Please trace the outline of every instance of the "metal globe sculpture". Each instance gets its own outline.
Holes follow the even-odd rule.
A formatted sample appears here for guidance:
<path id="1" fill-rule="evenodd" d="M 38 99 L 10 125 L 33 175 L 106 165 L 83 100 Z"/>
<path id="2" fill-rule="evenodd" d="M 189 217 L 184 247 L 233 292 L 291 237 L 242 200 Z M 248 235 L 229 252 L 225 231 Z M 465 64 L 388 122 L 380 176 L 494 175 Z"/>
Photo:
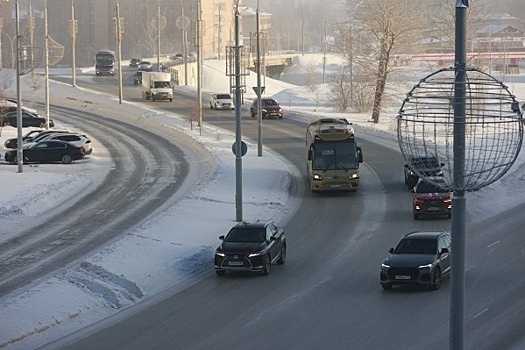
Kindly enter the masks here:
<path id="1" fill-rule="evenodd" d="M 412 157 L 435 156 L 443 165 L 443 175 L 445 179 L 445 185 L 453 191 L 476 191 L 496 181 L 507 172 L 515 161 L 521 148 L 523 139 L 523 117 L 518 102 L 505 85 L 489 75 L 477 69 L 466 69 L 466 87 L 465 108 L 464 128 L 465 132 L 464 178 L 462 182 L 462 188 L 455 188 L 453 176 L 454 172 L 454 105 L 458 105 L 454 98 L 455 74 L 454 68 L 445 68 L 431 74 L 419 81 L 406 96 L 397 115 L 397 128 L 398 140 L 401 151 L 406 160 Z M 419 177 L 432 182 L 432 178 L 419 169 L 412 169 Z"/>

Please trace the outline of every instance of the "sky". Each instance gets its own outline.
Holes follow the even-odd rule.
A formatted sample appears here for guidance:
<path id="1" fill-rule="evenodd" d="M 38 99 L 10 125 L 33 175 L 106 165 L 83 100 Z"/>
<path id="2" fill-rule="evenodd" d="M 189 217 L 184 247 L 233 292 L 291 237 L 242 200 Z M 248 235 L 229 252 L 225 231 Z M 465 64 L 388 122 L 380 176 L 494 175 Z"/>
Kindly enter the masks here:
<path id="1" fill-rule="evenodd" d="M 213 154 L 215 164 L 206 181 L 200 184 L 186 197 L 157 216 L 124 234 L 121 239 L 102 248 L 76 265 L 26 291 L 18 292 L 0 300 L 0 349 L 25 349 L 38 347 L 114 314 L 147 298 L 192 279 L 201 271 L 213 271 L 213 253 L 219 242 L 218 236 L 226 233 L 235 223 L 235 159 L 231 151 L 234 135 L 205 125 L 201 135 L 196 128 L 191 129 L 186 117 L 163 114 L 139 103 L 118 105 L 115 100 L 94 92 L 51 81 L 50 86 L 55 103 L 66 103 L 69 97 L 82 97 L 117 108 L 141 109 L 143 114 L 157 122 L 189 134 Z M 1 224 L 0 243 L 13 237 L 12 231 L 33 225 L 34 218 L 44 216 L 55 204 L 70 198 L 86 194 L 101 182 L 112 164 L 110 157 L 97 140 L 93 140 L 93 154 L 81 161 L 83 166 L 79 172 L 70 166 L 57 164 L 44 164 L 24 166 L 24 173 L 16 173 L 18 168 L 3 161 L 3 143 L 7 138 L 16 137 L 16 128 L 4 127 L 0 135 L 0 182 L 13 184 L 12 177 L 18 178 L 15 185 L 3 186 L 0 198 L 0 220 Z M 291 168 L 266 146 L 262 157 L 257 157 L 257 141 L 243 139 L 248 145 L 248 153 L 243 158 L 243 220 L 275 220 L 284 226 L 295 205 L 287 192 L 296 169 Z M 273 96 L 285 110 L 285 118 L 292 118 L 287 112 L 292 110 L 298 114 L 293 117 L 306 123 L 322 116 L 345 117 L 356 126 L 356 133 L 399 150 L 395 128 L 395 117 L 400 105 L 387 106 L 378 124 L 371 124 L 369 114 L 337 113 L 327 103 L 328 88 L 320 85 L 321 97 L 314 96 L 307 88 L 267 78 L 264 82 L 266 96 Z M 515 164 L 503 178 L 481 191 L 467 194 L 467 214 L 472 221 L 479 217 L 487 218 L 524 201 L 525 187 L 517 183 L 525 180 L 525 155 L 521 152 Z M 224 61 L 204 61 L 203 97 L 213 92 L 229 91 L 228 78 L 224 77 Z M 306 55 L 297 57 L 282 79 L 294 81 L 314 63 L 321 70 L 322 55 Z M 523 76 L 507 76 L 509 89 L 521 103 L 525 100 L 525 80 Z M 338 57 L 328 56 L 327 78 L 341 61 Z M 23 80 L 24 95 L 36 94 L 27 82 Z M 247 86 L 256 86 L 256 76 L 247 77 Z M 15 96 L 14 86 L 5 95 Z M 208 213 L 205 222 L 200 217 L 202 212 Z M 195 90 L 189 87 L 179 87 L 191 93 Z M 53 70 L 50 74 L 70 74 Z M 247 92 L 248 101 L 256 96 Z M 57 125 L 56 129 L 67 128 L 67 125 Z M 10 74 L 8 70 L 1 70 L 0 74 Z M 475 202 L 477 206 L 469 206 L 468 202 Z M 417 76 L 422 79 L 428 72 Z"/>

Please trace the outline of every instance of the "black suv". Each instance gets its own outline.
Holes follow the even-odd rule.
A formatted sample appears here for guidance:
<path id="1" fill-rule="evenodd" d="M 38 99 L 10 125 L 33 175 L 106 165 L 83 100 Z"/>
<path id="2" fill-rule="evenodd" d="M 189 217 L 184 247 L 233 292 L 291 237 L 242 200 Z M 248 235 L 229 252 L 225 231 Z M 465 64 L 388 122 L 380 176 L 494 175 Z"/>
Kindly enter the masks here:
<path id="1" fill-rule="evenodd" d="M 380 279 L 380 283 L 383 289 L 388 290 L 392 289 L 393 285 L 408 284 L 416 284 L 428 286 L 432 291 L 440 288 L 442 279 L 446 276 L 450 275 L 451 261 L 451 236 L 449 232 L 445 231 L 428 232 L 426 231 L 415 231 L 404 236 L 397 245 L 395 249 L 390 247 L 389 251 L 390 255 L 381 263 Z"/>
<path id="2" fill-rule="evenodd" d="M 134 85 L 138 85 L 142 84 L 142 71 L 138 71 L 134 73 Z"/>
<path id="3" fill-rule="evenodd" d="M 138 66 L 142 60 L 141 58 L 131 58 L 130 62 L 129 63 L 129 67 L 138 67 Z"/>
<path id="4" fill-rule="evenodd" d="M 214 265 L 217 275 L 224 275 L 226 271 L 255 271 L 259 272 L 263 275 L 269 275 L 272 263 L 284 264 L 286 260 L 286 239 L 284 231 L 278 224 L 273 221 L 255 222 L 254 223 L 242 222 L 237 224 L 230 230 L 226 236 L 220 236 L 219 239 L 223 241 L 216 249 L 214 261 Z"/>
<path id="5" fill-rule="evenodd" d="M 444 163 L 440 163 L 435 156 L 410 156 L 407 162 L 404 166 L 404 179 L 405 183 L 410 190 L 414 188 L 417 183 L 419 179 L 419 175 L 429 176 L 443 176 L 442 168 L 444 165 Z"/>

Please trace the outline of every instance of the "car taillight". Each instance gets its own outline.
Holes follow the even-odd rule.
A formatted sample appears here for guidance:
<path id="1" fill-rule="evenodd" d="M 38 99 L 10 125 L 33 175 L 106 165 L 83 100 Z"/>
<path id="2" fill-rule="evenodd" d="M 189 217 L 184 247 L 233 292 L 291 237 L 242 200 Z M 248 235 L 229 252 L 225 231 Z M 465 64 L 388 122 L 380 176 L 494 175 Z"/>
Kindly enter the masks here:
<path id="1" fill-rule="evenodd" d="M 83 154 L 84 154 L 84 148 L 80 147 L 78 147 L 77 150 L 79 152 Z"/>

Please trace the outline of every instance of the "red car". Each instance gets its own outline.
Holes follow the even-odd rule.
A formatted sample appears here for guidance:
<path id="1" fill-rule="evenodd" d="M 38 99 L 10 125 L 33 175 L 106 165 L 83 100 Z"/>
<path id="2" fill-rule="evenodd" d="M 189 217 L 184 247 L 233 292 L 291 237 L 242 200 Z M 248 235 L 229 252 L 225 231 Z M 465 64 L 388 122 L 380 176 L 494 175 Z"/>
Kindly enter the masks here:
<path id="1" fill-rule="evenodd" d="M 270 98 L 261 98 L 261 107 L 262 105 L 261 114 L 263 119 L 269 117 L 276 117 L 282 120 L 283 116 L 283 110 L 280 106 L 274 99 Z M 257 117 L 258 111 L 257 107 L 258 105 L 258 99 L 254 99 L 251 106 L 251 117 L 253 118 Z"/>
<path id="2" fill-rule="evenodd" d="M 420 178 L 413 190 L 413 215 L 415 220 L 417 220 L 423 215 L 439 215 L 451 217 L 452 209 L 452 202 L 451 193 L 443 177 L 431 177 L 426 181 Z"/>

